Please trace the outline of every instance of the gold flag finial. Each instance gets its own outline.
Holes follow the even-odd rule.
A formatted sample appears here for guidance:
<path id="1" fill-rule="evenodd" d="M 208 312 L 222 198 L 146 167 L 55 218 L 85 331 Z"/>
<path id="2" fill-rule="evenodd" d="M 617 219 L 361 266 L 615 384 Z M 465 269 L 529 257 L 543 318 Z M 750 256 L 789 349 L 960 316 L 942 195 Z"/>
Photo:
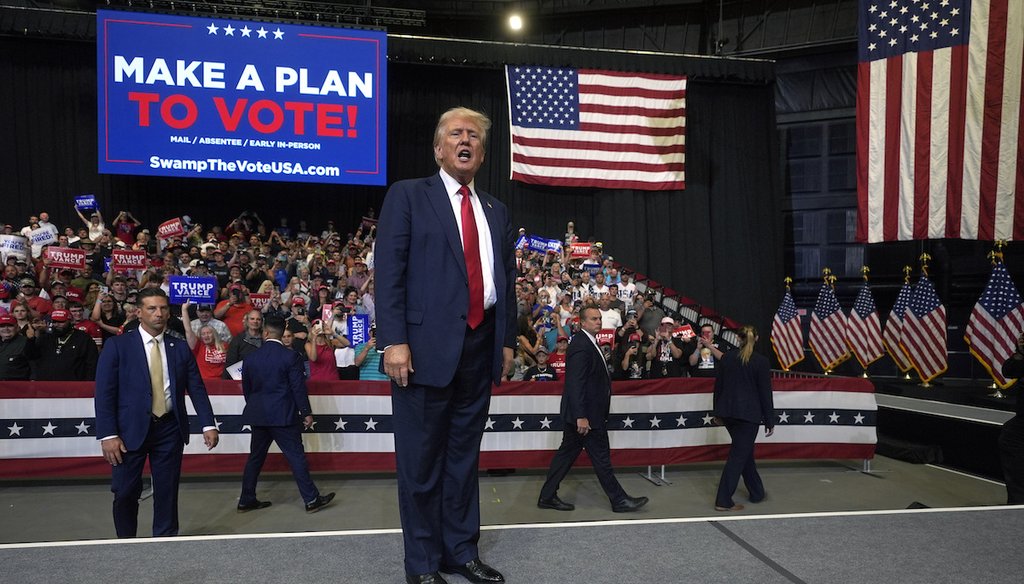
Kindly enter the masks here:
<path id="1" fill-rule="evenodd" d="M 1001 239 L 994 242 L 994 249 L 986 256 L 991 260 L 991 264 L 995 265 L 1002 262 L 1004 256 L 1003 249 L 1007 244 L 1006 240 Z"/>
<path id="2" fill-rule="evenodd" d="M 861 269 L 863 279 L 866 284 L 869 280 L 869 278 L 868 274 L 870 273 L 870 269 L 868 265 L 863 265 Z"/>
<path id="3" fill-rule="evenodd" d="M 929 269 L 928 263 L 932 258 L 926 251 L 919 256 L 919 258 L 921 265 L 921 272 L 924 277 L 929 277 L 928 267 Z"/>
<path id="4" fill-rule="evenodd" d="M 903 269 L 904 277 L 904 283 L 909 285 L 911 277 L 912 269 L 910 265 L 905 265 Z"/>
<path id="5" fill-rule="evenodd" d="M 794 280 L 790 277 L 788 276 L 784 278 L 784 283 L 787 290 L 789 290 L 793 281 Z"/>

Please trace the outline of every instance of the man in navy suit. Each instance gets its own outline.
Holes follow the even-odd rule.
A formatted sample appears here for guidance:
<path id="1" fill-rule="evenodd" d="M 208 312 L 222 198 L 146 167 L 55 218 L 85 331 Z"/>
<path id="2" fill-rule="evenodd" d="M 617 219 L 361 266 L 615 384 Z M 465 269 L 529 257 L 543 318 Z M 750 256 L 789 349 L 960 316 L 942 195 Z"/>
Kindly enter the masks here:
<path id="1" fill-rule="evenodd" d="M 147 288 L 137 293 L 139 328 L 107 340 L 98 362 L 95 389 L 96 435 L 101 441 L 103 457 L 112 465 L 113 518 L 118 538 L 128 538 L 137 536 L 139 497 L 142 491 L 142 471 L 148 457 L 152 474 L 154 507 L 153 536 L 178 535 L 178 490 L 184 446 L 189 440 L 189 422 L 185 404 L 185 393 L 189 395 L 202 427 L 206 446 L 211 449 L 217 445 L 219 436 L 211 405 L 192 352 L 185 341 L 165 334 L 169 315 L 168 296 L 159 288 Z"/>
<path id="2" fill-rule="evenodd" d="M 505 205 L 475 187 L 474 178 L 484 159 L 484 146 L 490 122 L 482 113 L 457 107 L 440 116 L 432 146 L 440 172 L 427 178 L 397 182 L 390 188 L 382 207 L 375 249 L 377 346 L 384 347 L 383 368 L 392 381 L 393 415 L 400 512 L 403 529 L 407 582 L 433 584 L 446 582 L 438 571 L 459 573 L 473 582 L 504 582 L 502 574 L 480 561 L 477 544 L 480 532 L 478 465 L 480 444 L 489 406 L 491 383 L 499 383 L 511 368 L 516 338 L 513 232 Z"/>
<path id="3" fill-rule="evenodd" d="M 582 451 L 586 449 L 602 487 L 610 501 L 614 512 L 630 512 L 638 510 L 648 502 L 648 497 L 629 497 L 615 477 L 610 458 L 610 449 L 607 424 L 611 400 L 611 382 L 603 354 L 596 341 L 596 335 L 602 328 L 602 315 L 600 309 L 592 305 L 582 309 L 580 313 L 581 331 L 573 336 L 567 351 L 565 378 L 560 414 L 564 425 L 562 442 L 552 460 L 538 500 L 538 507 L 563 511 L 572 511 L 575 505 L 562 501 L 557 495 L 558 487 Z"/>
<path id="4" fill-rule="evenodd" d="M 250 455 L 244 468 L 242 490 L 236 510 L 243 512 L 269 507 L 272 503 L 256 499 L 256 485 L 271 443 L 276 442 L 289 464 L 308 513 L 316 512 L 333 500 L 335 492 L 322 496 L 310 477 L 309 469 L 302 442 L 302 429 L 312 427 L 313 418 L 305 381 L 304 366 L 299 354 L 282 344 L 281 339 L 285 329 L 285 322 L 279 315 L 268 315 L 264 321 L 262 330 L 263 344 L 242 361 L 242 388 L 246 403 L 242 415 L 242 422 L 251 426 L 251 440 Z"/>

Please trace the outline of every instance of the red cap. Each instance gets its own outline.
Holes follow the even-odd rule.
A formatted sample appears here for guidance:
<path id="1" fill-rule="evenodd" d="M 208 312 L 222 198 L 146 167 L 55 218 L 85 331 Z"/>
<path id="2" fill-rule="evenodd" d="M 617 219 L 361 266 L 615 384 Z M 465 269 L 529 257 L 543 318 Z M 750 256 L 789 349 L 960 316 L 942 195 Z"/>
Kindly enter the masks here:
<path id="1" fill-rule="evenodd" d="M 556 342 L 567 341 L 570 339 L 567 336 L 563 335 L 559 335 Z"/>
<path id="2" fill-rule="evenodd" d="M 290 300 L 292 301 L 291 302 L 292 306 L 304 306 L 306 303 L 303 297 L 295 297 Z"/>
<path id="3" fill-rule="evenodd" d="M 65 322 L 69 320 L 70 316 L 69 311 L 61 309 L 56 309 L 58 310 L 53 310 L 50 314 L 51 321 L 56 322 Z"/>
<path id="4" fill-rule="evenodd" d="M 0 326 L 5 325 L 17 325 L 17 321 L 12 315 L 8 313 L 3 313 L 5 314 L 0 315 Z"/>
<path id="5" fill-rule="evenodd" d="M 74 301 L 81 302 L 83 298 L 83 293 L 80 289 L 73 287 L 68 287 L 66 291 L 65 295 L 69 300 Z"/>

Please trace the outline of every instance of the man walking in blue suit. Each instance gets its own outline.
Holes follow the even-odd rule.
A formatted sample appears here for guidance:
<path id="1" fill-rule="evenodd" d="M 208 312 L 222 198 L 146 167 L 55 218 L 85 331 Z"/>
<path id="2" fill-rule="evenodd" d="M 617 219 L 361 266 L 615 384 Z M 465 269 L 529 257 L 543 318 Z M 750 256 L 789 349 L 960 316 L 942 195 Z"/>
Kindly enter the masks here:
<path id="1" fill-rule="evenodd" d="M 407 582 L 421 584 L 445 583 L 439 571 L 459 573 L 473 582 L 504 582 L 503 575 L 480 560 L 477 545 L 480 533 L 478 466 L 479 453 L 493 382 L 498 384 L 511 367 L 516 339 L 514 235 L 505 205 L 475 187 L 474 178 L 484 160 L 484 147 L 490 120 L 481 113 L 461 107 L 445 112 L 438 121 L 433 146 L 440 173 L 425 178 L 397 182 L 390 188 L 382 208 L 375 248 L 377 346 L 384 347 L 383 368 L 392 381 L 393 415 L 400 512 L 403 529 Z"/>
<path id="2" fill-rule="evenodd" d="M 95 392 L 96 434 L 101 441 L 103 456 L 112 467 L 113 516 L 117 537 L 130 538 L 137 536 L 139 499 L 142 492 L 142 471 L 148 457 L 151 469 L 154 501 L 153 536 L 169 536 L 178 535 L 178 491 L 184 446 L 189 440 L 189 422 L 185 404 L 185 393 L 189 395 L 202 427 L 205 445 L 211 450 L 218 444 L 219 436 L 210 402 L 193 355 L 184 339 L 168 336 L 165 332 L 169 316 L 168 298 L 160 288 L 148 288 L 139 292 L 137 298 L 140 325 L 136 330 L 108 339 L 100 356 L 97 368 Z"/>
<path id="3" fill-rule="evenodd" d="M 305 382 L 304 365 L 298 353 L 284 346 L 281 341 L 285 328 L 285 321 L 277 315 L 268 315 L 263 324 L 263 343 L 260 348 L 245 357 L 242 367 L 242 388 L 246 403 L 242 415 L 242 422 L 252 427 L 250 454 L 243 473 L 242 491 L 237 507 L 238 513 L 270 507 L 271 502 L 257 500 L 256 495 L 257 481 L 272 442 L 276 442 L 289 464 L 308 513 L 316 512 L 331 502 L 335 496 L 333 492 L 322 496 L 311 479 L 302 441 L 302 429 L 312 427 L 313 418 Z"/>

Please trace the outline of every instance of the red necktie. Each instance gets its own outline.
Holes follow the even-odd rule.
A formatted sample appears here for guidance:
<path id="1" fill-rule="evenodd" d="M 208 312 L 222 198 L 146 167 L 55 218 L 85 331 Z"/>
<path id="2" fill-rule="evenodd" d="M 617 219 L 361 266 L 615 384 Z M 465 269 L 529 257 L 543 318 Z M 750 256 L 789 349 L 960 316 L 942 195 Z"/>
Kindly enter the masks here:
<path id="1" fill-rule="evenodd" d="M 471 199 L 472 194 L 467 185 L 462 185 L 458 192 L 462 196 L 461 209 L 463 246 L 468 279 L 469 301 L 467 323 L 470 328 L 475 329 L 483 320 L 484 313 L 483 302 L 483 281 L 478 230 Z"/>

